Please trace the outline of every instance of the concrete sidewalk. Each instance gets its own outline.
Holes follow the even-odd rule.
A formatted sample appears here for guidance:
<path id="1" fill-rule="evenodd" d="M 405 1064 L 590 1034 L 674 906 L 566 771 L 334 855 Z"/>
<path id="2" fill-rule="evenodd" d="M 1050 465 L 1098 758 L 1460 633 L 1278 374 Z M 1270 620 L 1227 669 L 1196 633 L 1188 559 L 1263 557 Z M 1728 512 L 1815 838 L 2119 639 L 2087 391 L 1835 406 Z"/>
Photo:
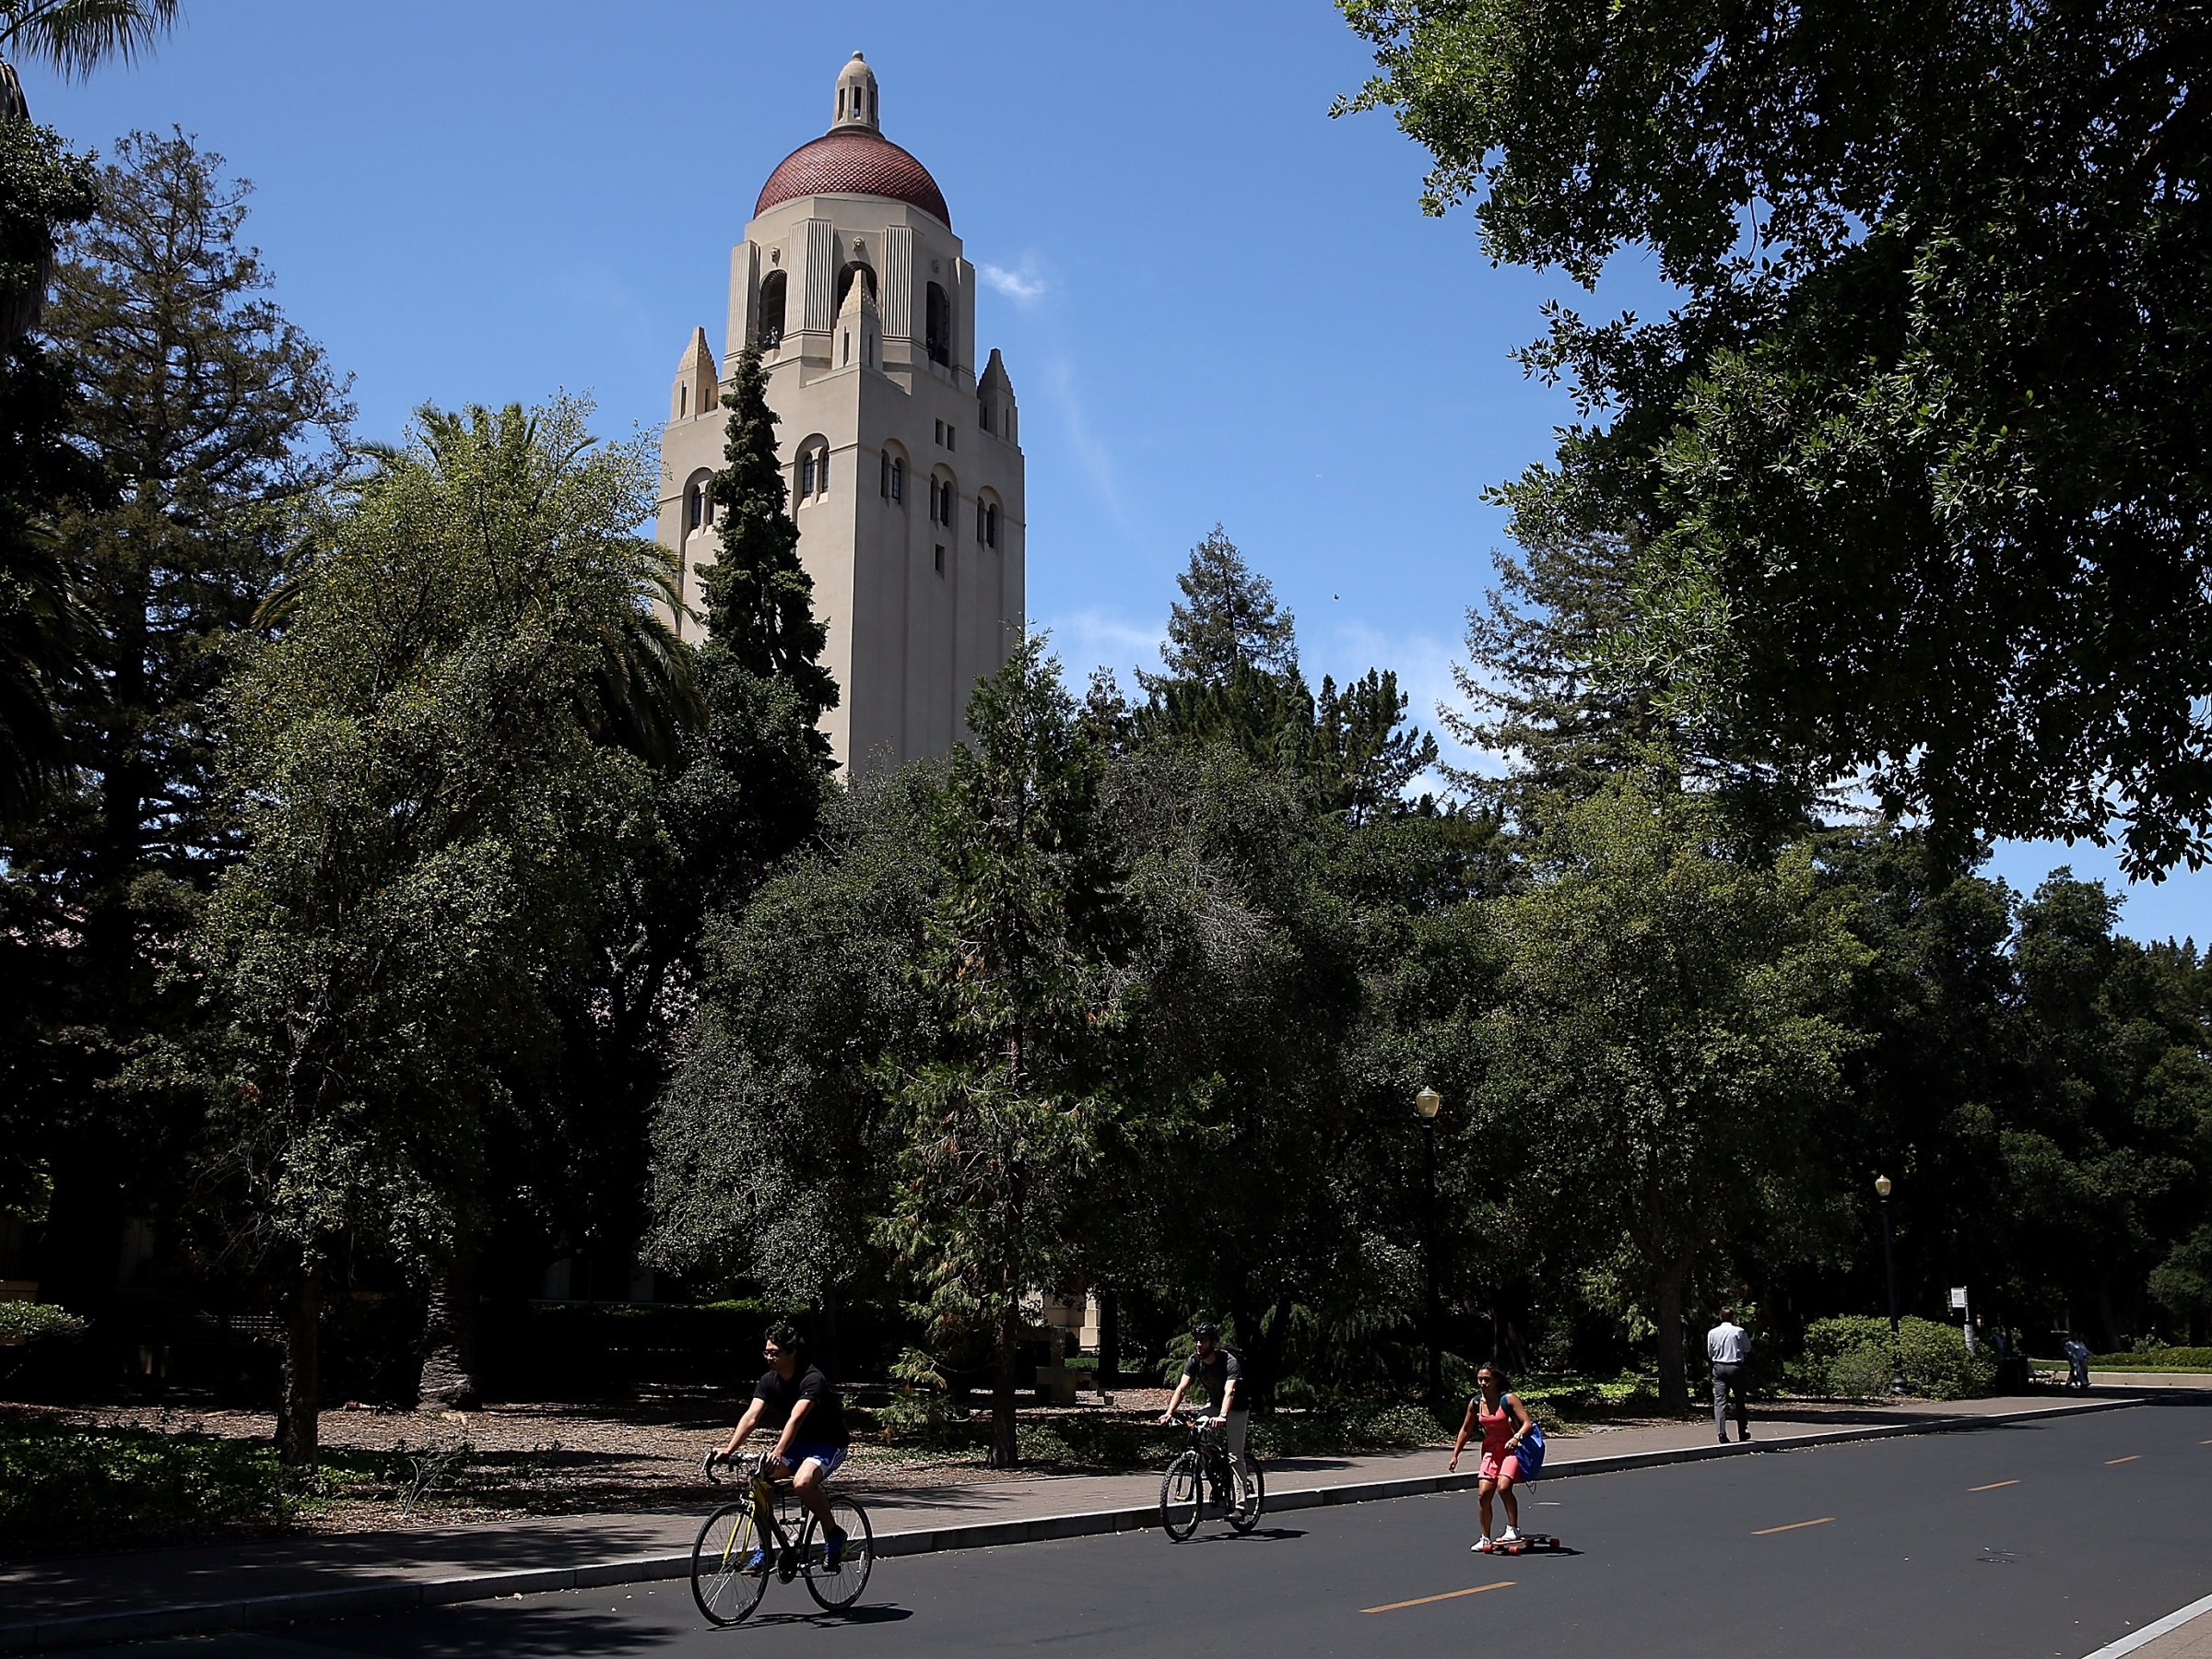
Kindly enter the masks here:
<path id="1" fill-rule="evenodd" d="M 49 1649 L 582 1586 L 684 1576 L 699 1522 L 718 1499 L 702 1488 L 668 1511 L 548 1518 L 475 1527 L 273 1539 L 20 1563 L 0 1567 L 0 1653 Z M 882 1557 L 1125 1530 L 1151 1524 L 1159 1488 L 1157 1473 L 872 1488 L 864 1479 L 847 1483 L 868 1500 Z M 1546 1478 L 2133 1406 L 2141 1394 L 2100 1387 L 2089 1399 L 2010 1399 L 1761 1412 L 1750 1447 L 1716 1445 L 1709 1420 L 1554 1436 Z M 1266 1465 L 1270 1512 L 1472 1487 L 1472 1472 L 1447 1477 L 1441 1450 L 1274 1461 Z"/>

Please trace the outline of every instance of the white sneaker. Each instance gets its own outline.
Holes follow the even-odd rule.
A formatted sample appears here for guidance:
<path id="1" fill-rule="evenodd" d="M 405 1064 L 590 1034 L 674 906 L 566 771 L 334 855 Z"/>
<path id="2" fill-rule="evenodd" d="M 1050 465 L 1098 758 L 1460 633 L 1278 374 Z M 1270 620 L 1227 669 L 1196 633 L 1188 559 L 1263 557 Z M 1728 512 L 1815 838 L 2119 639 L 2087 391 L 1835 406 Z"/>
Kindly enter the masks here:
<path id="1" fill-rule="evenodd" d="M 1513 1526 L 1509 1525 L 1497 1540 L 1500 1544 L 1512 1543 L 1521 1541 L 1521 1536 Z"/>
<path id="2" fill-rule="evenodd" d="M 1485 1535 L 1470 1547 L 1471 1551 L 1478 1553 L 1489 1553 L 1494 1550 L 1495 1546 L 1490 1536 Z"/>

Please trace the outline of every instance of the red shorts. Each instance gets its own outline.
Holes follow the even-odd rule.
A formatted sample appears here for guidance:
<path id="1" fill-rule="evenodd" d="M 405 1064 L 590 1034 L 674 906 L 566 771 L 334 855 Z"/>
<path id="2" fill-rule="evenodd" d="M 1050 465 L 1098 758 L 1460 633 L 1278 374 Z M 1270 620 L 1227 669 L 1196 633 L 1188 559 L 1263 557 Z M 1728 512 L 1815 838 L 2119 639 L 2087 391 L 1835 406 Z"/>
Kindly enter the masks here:
<path id="1" fill-rule="evenodd" d="M 1516 1453 L 1508 1452 L 1502 1454 L 1486 1453 L 1483 1456 L 1478 1473 L 1480 1478 L 1517 1483 L 1523 1478 Z"/>

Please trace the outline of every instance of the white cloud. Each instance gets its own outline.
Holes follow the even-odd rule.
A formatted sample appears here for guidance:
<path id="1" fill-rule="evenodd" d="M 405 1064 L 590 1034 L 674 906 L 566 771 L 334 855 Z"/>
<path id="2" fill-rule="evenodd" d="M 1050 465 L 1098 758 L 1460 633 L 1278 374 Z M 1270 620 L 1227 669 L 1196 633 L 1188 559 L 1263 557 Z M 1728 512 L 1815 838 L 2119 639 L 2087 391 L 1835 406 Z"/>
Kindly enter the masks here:
<path id="1" fill-rule="evenodd" d="M 1023 306 L 1030 304 L 1049 291 L 1049 285 L 1032 259 L 1025 256 L 1019 268 L 1012 270 L 986 262 L 977 268 L 984 282 L 1004 296 Z"/>

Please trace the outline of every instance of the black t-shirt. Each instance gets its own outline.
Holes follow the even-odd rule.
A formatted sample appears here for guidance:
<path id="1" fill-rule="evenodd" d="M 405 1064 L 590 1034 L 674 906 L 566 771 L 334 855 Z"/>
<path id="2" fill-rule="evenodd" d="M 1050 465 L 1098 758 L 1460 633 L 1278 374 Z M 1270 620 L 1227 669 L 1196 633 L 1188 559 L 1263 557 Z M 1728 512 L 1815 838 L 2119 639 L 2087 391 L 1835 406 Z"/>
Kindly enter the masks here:
<path id="1" fill-rule="evenodd" d="M 1194 1351 L 1183 1370 L 1182 1377 L 1195 1381 L 1206 1392 L 1211 1406 L 1218 1413 L 1224 1400 L 1228 1381 L 1241 1378 L 1241 1369 L 1237 1355 L 1225 1347 L 1217 1345 L 1210 1360 Z"/>
<path id="2" fill-rule="evenodd" d="M 757 1382 L 753 1397 L 765 1404 L 759 1426 L 778 1432 L 788 1424 L 794 1406 L 801 1400 L 811 1402 L 794 1437 L 801 1443 L 845 1448 L 850 1442 L 840 1396 L 819 1368 L 809 1363 L 799 1369 L 788 1382 L 771 1369 Z"/>

